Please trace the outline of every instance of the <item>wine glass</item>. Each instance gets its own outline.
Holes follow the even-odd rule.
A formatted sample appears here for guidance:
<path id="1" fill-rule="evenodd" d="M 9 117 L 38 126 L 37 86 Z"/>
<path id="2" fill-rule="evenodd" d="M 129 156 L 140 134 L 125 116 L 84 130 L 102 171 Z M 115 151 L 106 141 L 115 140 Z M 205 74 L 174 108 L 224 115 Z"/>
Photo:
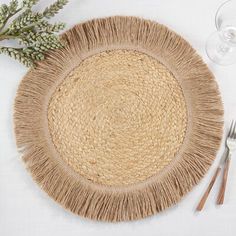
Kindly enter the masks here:
<path id="1" fill-rule="evenodd" d="M 207 41 L 206 46 L 206 51 L 209 58 L 214 62 L 220 65 L 228 65 L 236 63 L 236 0 L 228 0 L 221 5 L 218 9 L 215 18 L 215 22 L 217 31 L 212 34 Z"/>

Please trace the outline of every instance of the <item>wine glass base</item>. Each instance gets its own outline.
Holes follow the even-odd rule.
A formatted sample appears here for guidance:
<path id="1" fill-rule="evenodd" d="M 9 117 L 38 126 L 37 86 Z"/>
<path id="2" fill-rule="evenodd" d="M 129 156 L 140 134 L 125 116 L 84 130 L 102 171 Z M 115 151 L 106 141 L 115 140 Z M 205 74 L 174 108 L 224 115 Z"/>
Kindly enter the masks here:
<path id="1" fill-rule="evenodd" d="M 221 65 L 231 65 L 235 63 L 236 63 L 236 45 L 234 46 L 231 45 L 223 41 L 221 36 L 220 33 L 221 32 L 216 31 L 218 32 L 213 33 L 208 39 L 206 43 L 206 52 L 209 58 L 215 63 Z"/>

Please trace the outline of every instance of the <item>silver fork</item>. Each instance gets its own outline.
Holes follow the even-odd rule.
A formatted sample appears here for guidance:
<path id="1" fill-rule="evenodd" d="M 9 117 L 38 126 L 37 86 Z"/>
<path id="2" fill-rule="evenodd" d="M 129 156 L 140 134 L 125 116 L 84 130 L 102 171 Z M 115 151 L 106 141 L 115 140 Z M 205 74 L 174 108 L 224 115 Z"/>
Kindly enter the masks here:
<path id="1" fill-rule="evenodd" d="M 226 144 L 227 152 L 226 157 L 224 161 L 224 170 L 223 177 L 219 192 L 217 199 L 217 204 L 221 205 L 222 203 L 223 205 L 225 193 L 227 181 L 229 168 L 232 152 L 234 152 L 236 149 L 236 122 L 234 121 L 232 121 L 230 128 L 230 130 L 226 139 Z"/>
<path id="2" fill-rule="evenodd" d="M 197 211 L 201 211 L 202 210 L 210 192 L 221 170 L 221 167 L 225 168 L 224 169 L 223 177 L 219 192 L 217 199 L 217 204 L 221 205 L 224 201 L 225 192 L 226 188 L 227 181 L 229 168 L 232 152 L 236 150 L 236 121 L 232 120 L 230 128 L 227 138 L 226 139 L 225 147 L 226 145 L 226 156 L 224 155 L 225 158 L 221 161 L 211 180 L 198 205 L 196 209 Z"/>

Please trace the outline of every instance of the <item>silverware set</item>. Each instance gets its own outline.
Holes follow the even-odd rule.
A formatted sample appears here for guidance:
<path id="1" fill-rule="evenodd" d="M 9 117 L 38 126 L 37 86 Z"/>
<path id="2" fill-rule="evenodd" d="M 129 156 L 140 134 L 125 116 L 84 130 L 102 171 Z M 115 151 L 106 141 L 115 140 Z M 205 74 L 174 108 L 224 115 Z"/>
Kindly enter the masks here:
<path id="1" fill-rule="evenodd" d="M 201 211 L 203 208 L 212 188 L 221 170 L 223 169 L 223 175 L 222 180 L 216 202 L 218 205 L 222 205 L 224 202 L 226 188 L 230 163 L 231 159 L 231 156 L 234 151 L 236 151 L 236 121 L 232 120 L 230 128 L 226 139 L 225 146 L 225 154 L 219 164 L 209 184 L 200 201 L 196 209 L 197 211 Z"/>

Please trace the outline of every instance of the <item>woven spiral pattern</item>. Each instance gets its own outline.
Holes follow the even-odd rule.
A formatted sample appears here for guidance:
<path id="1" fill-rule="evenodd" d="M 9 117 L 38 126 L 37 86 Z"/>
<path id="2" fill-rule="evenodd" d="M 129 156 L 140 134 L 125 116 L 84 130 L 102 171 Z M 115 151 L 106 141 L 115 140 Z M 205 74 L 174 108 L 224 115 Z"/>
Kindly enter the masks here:
<path id="1" fill-rule="evenodd" d="M 182 91 L 177 81 L 164 65 L 149 56 L 139 52 L 124 50 L 113 50 L 115 51 L 104 52 L 86 59 L 66 78 L 53 95 L 50 102 L 48 112 L 49 125 L 52 138 L 60 157 L 81 175 L 94 182 L 106 185 L 125 185 L 138 183 L 156 174 L 171 162 L 183 141 L 186 132 L 187 116 L 186 106 Z"/>

